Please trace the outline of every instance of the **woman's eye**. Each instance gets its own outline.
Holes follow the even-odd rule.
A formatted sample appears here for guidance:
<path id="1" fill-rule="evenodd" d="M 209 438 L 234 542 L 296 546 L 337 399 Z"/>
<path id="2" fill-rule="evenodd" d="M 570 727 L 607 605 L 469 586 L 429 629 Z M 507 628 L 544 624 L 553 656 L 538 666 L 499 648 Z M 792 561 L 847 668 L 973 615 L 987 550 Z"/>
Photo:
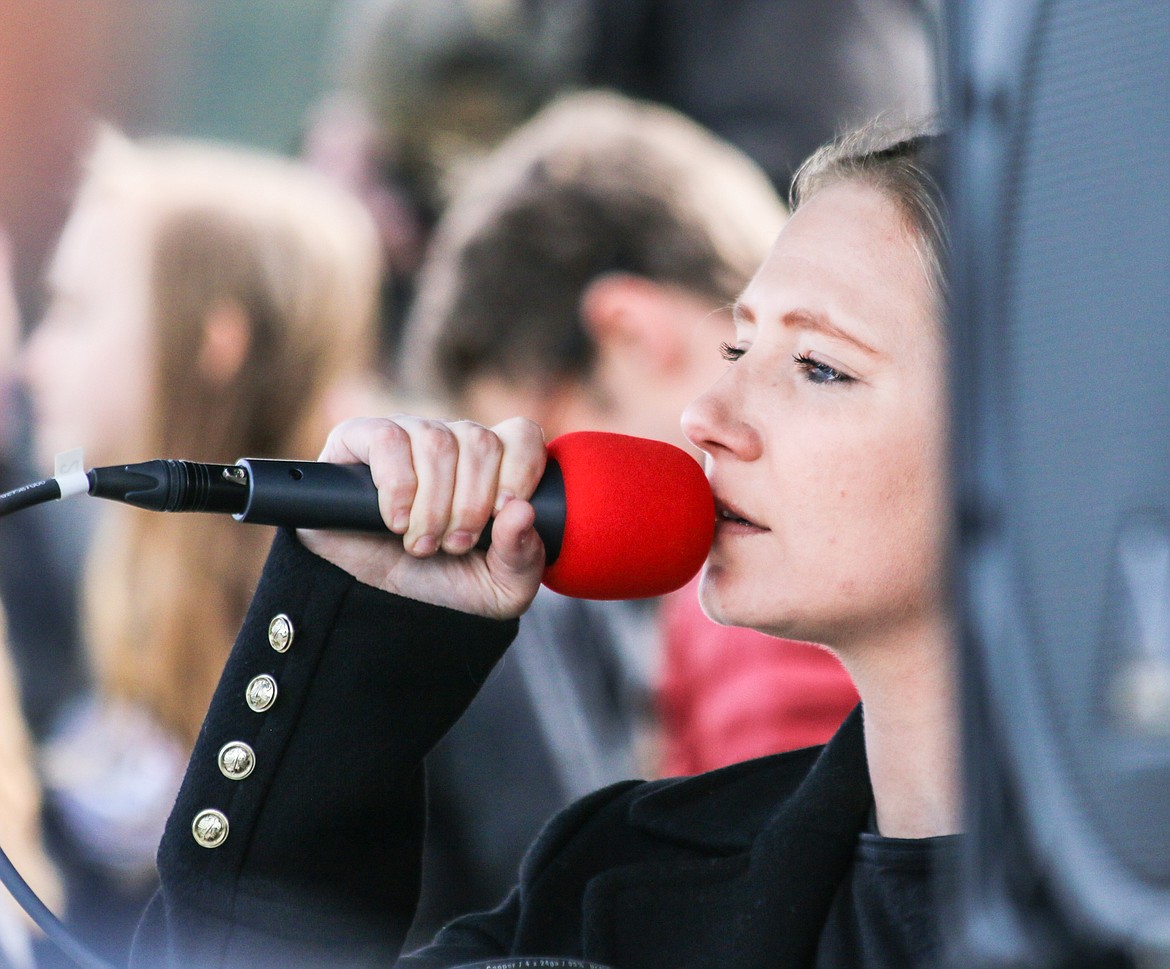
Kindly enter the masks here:
<path id="1" fill-rule="evenodd" d="M 809 381 L 817 384 L 840 383 L 848 383 L 853 382 L 854 378 L 826 364 L 804 354 L 797 354 L 792 357 L 799 369 L 803 371 Z"/>
<path id="2" fill-rule="evenodd" d="M 734 362 L 740 359 L 746 352 L 746 348 L 737 347 L 723 341 L 720 346 L 720 354 L 725 361 Z"/>

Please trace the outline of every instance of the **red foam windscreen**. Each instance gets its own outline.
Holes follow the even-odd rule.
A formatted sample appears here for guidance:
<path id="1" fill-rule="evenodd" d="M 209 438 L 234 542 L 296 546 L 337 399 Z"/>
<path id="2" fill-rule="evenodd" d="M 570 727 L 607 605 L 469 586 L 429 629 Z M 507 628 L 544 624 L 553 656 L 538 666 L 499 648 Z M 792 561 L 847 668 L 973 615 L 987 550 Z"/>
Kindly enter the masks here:
<path id="1" fill-rule="evenodd" d="M 668 443 L 611 433 L 582 431 L 562 435 L 548 445 L 549 454 L 561 467 L 565 490 L 566 518 L 562 548 L 557 561 L 544 572 L 543 583 L 555 591 L 580 599 L 632 599 L 661 595 L 684 586 L 699 570 L 710 548 L 714 535 L 715 513 L 713 497 L 702 468 L 690 454 Z"/>

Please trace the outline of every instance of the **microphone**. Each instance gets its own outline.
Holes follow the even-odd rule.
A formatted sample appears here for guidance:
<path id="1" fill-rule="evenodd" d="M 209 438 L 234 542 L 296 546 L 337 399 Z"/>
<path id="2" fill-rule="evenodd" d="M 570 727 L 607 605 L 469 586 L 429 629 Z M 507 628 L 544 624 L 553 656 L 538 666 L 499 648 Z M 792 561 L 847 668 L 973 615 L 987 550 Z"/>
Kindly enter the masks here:
<path id="1" fill-rule="evenodd" d="M 579 599 L 630 599 L 661 595 L 684 586 L 701 567 L 714 537 L 715 503 L 701 466 L 683 450 L 664 442 L 604 432 L 582 431 L 562 435 L 549 444 L 547 468 L 531 500 L 536 512 L 535 528 L 546 548 L 546 567 L 541 581 L 554 591 Z M 232 514 L 238 521 L 295 528 L 386 531 L 368 467 L 317 462 L 245 458 L 230 466 L 165 459 L 92 469 L 69 490 L 157 511 L 195 511 Z M 490 545 L 490 521 L 478 546 Z"/>

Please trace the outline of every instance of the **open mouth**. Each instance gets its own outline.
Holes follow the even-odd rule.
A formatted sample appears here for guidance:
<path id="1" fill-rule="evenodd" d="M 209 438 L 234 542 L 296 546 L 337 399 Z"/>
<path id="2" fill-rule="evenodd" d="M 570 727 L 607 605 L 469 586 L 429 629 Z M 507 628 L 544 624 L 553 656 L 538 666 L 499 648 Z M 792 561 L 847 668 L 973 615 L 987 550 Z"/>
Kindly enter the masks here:
<path id="1" fill-rule="evenodd" d="M 717 517 L 717 522 L 729 522 L 758 529 L 763 527 L 746 517 L 737 509 L 732 506 L 719 502 L 716 509 Z"/>

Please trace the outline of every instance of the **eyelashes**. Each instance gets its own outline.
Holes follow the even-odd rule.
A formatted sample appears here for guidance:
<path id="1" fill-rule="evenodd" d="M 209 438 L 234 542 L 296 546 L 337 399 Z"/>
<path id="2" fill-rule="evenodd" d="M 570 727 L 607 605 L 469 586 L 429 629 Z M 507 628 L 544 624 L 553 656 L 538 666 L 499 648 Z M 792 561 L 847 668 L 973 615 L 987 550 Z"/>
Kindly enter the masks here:
<path id="1" fill-rule="evenodd" d="M 804 353 L 792 355 L 792 360 L 808 381 L 817 384 L 846 384 L 855 382 L 855 378 L 835 368 Z M 718 347 L 722 359 L 732 363 L 742 358 L 748 350 L 725 342 Z"/>
<path id="2" fill-rule="evenodd" d="M 745 348 L 736 347 L 726 342 L 720 343 L 719 352 L 721 357 L 728 362 L 734 362 L 741 358 L 746 352 Z"/>
<path id="3" fill-rule="evenodd" d="M 797 354 L 792 357 L 794 362 L 806 375 L 808 380 L 817 384 L 839 383 L 846 384 L 854 382 L 855 378 L 846 374 L 827 364 L 819 361 L 805 354 Z"/>

